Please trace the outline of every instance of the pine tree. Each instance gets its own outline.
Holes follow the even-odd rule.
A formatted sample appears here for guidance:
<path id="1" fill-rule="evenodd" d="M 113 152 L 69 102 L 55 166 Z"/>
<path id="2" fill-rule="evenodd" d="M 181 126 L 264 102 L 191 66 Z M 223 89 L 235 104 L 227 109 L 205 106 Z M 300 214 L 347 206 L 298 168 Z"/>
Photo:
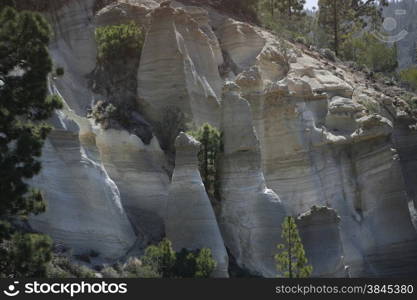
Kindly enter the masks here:
<path id="1" fill-rule="evenodd" d="M 8 256 L 8 264 L 14 277 L 25 277 L 29 276 L 34 277 L 40 277 L 45 276 L 46 272 L 47 264 L 52 258 L 51 248 L 52 246 L 52 241 L 48 236 L 44 235 L 28 233 L 29 234 L 17 233 L 14 234 L 10 244 L 11 246 Z"/>
<path id="2" fill-rule="evenodd" d="M 367 24 L 366 19 L 370 19 L 373 26 L 376 26 L 381 20 L 381 7 L 387 5 L 387 0 L 378 1 L 374 0 L 361 1 L 363 0 L 348 0 L 344 1 L 336 0 L 319 0 L 318 4 L 319 6 L 319 23 L 327 32 L 333 41 L 331 45 L 337 56 L 339 55 L 340 46 L 343 41 L 345 35 L 352 32 L 356 28 L 364 28 Z"/>
<path id="3" fill-rule="evenodd" d="M 266 9 L 270 12 L 272 18 L 274 18 L 275 14 L 276 11 L 280 12 L 281 15 L 286 17 L 290 19 L 294 16 L 301 16 L 303 11 L 306 0 L 264 0 L 266 1 L 262 2 L 262 7 Z"/>
<path id="4" fill-rule="evenodd" d="M 275 0 L 277 9 L 282 12 L 282 14 L 286 16 L 289 20 L 290 19 L 294 16 L 301 16 L 305 5 L 305 0 Z"/>
<path id="5" fill-rule="evenodd" d="M 176 253 L 176 260 L 174 273 L 179 277 L 184 278 L 193 278 L 195 277 L 196 267 L 196 256 L 198 255 L 197 251 L 191 251 L 186 249 L 182 249 L 180 252 Z"/>
<path id="6" fill-rule="evenodd" d="M 318 4 L 319 6 L 319 23 L 328 33 L 332 37 L 333 41 L 332 47 L 338 57 L 339 51 L 339 47 L 342 23 L 346 20 L 346 15 L 349 11 L 347 1 L 331 0 L 319 0 Z"/>
<path id="7" fill-rule="evenodd" d="M 172 243 L 167 239 L 164 239 L 156 246 L 153 245 L 148 247 L 145 251 L 145 255 L 142 259 L 145 264 L 150 266 L 160 274 L 161 274 L 163 278 L 170 278 L 174 276 L 174 269 L 176 261 L 176 254 L 172 247 Z"/>
<path id="8" fill-rule="evenodd" d="M 1 4 L 0 9 L 0 193 L 1 197 L 0 206 L 0 262 L 0 276 L 39 276 L 41 271 L 48 260 L 51 243 L 49 239 L 40 235 L 19 233 L 11 225 L 11 221 L 17 218 L 39 213 L 45 211 L 45 205 L 40 191 L 32 188 L 27 184 L 27 180 L 39 173 L 41 166 L 39 159 L 44 141 L 51 129 L 44 121 L 51 117 L 54 110 L 62 107 L 59 97 L 47 97 L 47 78 L 52 69 L 52 63 L 47 49 L 51 32 L 49 25 L 41 15 L 29 12 L 18 12 L 12 8 Z M 29 251 L 16 251 L 16 248 L 32 249 Z"/>
<path id="9" fill-rule="evenodd" d="M 265 5 L 268 9 L 270 12 L 272 18 L 274 18 L 275 14 L 276 4 L 276 0 L 266 0 L 264 4 L 265 4 Z"/>
<path id="10" fill-rule="evenodd" d="M 141 259 L 145 267 L 159 274 L 164 278 L 209 278 L 216 267 L 217 264 L 213 257 L 210 249 L 206 248 L 199 250 L 192 250 L 182 249 L 178 254 L 173 250 L 171 241 L 164 239 L 157 245 L 151 245 L 145 250 L 145 254 Z"/>
<path id="11" fill-rule="evenodd" d="M 198 140 L 201 144 L 201 148 L 199 154 L 198 153 L 200 168 L 200 173 L 204 183 L 207 192 L 211 194 L 215 189 L 215 183 L 217 175 L 217 171 L 216 166 L 217 156 L 221 149 L 221 133 L 214 127 L 206 123 L 201 126 L 198 130 L 189 133 Z"/>
<path id="12" fill-rule="evenodd" d="M 310 277 L 312 270 L 312 266 L 308 265 L 308 261 L 298 231 L 295 221 L 293 217 L 286 217 L 282 225 L 282 232 L 281 236 L 284 244 L 279 244 L 277 247 L 280 252 L 274 257 L 277 263 L 277 268 L 279 275 L 288 278 L 303 278 Z"/>
<path id="13" fill-rule="evenodd" d="M 196 258 L 196 264 L 195 277 L 198 278 L 209 278 L 215 269 L 217 264 L 215 260 L 213 259 L 212 255 L 211 250 L 207 248 L 202 248 L 204 249 L 201 249 L 197 257 Z"/>

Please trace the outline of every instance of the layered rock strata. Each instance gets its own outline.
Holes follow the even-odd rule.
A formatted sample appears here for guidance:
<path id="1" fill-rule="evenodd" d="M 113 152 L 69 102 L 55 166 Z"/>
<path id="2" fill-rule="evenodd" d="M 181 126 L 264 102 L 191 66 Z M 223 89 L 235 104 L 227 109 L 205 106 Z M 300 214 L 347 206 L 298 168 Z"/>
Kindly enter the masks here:
<path id="1" fill-rule="evenodd" d="M 181 251 L 183 248 L 191 250 L 196 250 L 204 248 L 211 249 L 213 256 L 217 263 L 217 267 L 213 275 L 217 277 L 228 277 L 228 256 L 211 203 L 207 194 L 199 172 L 197 156 L 200 145 L 195 139 L 182 132 L 176 139 L 176 163 L 169 194 L 167 219 L 166 220 L 166 231 L 167 237 L 173 244 L 174 250 Z"/>
<path id="2" fill-rule="evenodd" d="M 259 142 L 253 127 L 250 107 L 248 102 L 240 97 L 238 85 L 231 83 L 225 86 L 223 94 L 222 117 L 222 129 L 224 141 L 224 149 L 219 168 L 220 175 L 221 211 L 219 220 L 226 246 L 240 266 L 258 274 L 273 277 L 275 273 L 274 253 L 276 252 L 276 247 L 280 240 L 279 229 L 285 216 L 285 209 L 276 193 L 267 188 L 262 170 Z"/>
<path id="3" fill-rule="evenodd" d="M 368 85 L 361 75 L 336 62 L 330 62 L 317 53 L 282 40 L 261 28 L 237 21 L 209 7 L 196 7 L 175 2 L 160 8 L 160 1 L 144 0 L 116 1 L 96 13 L 94 1 L 71 1 L 48 14 L 56 33 L 49 50 L 56 64 L 65 68 L 65 76 L 53 83 L 68 105 L 53 121 L 57 128 L 44 148 L 44 171 L 36 181 L 45 192 L 49 207 L 48 212 L 31 220 L 33 228 L 49 234 L 79 252 L 100 247 L 106 256 L 119 257 L 134 243 L 142 247 L 161 238 L 167 233 L 179 247 L 211 247 L 224 274 L 227 263 L 221 241 L 239 266 L 262 276 L 274 277 L 276 273 L 273 257 L 280 239 L 280 227 L 284 215 L 299 216 L 300 231 L 309 257 L 315 266 L 315 276 L 390 276 L 415 274 L 417 235 L 409 212 L 416 202 L 416 142 L 411 121 L 403 119 L 406 110 L 391 112 L 394 101 Z M 96 66 L 96 47 L 94 33 L 95 27 L 132 21 L 142 26 L 147 33 L 138 69 L 131 71 L 138 87 L 125 92 L 134 100 L 136 118 L 148 126 L 146 136 L 117 129 L 106 130 L 85 118 L 88 109 L 97 101 L 105 99 L 107 95 L 95 94 L 88 81 Z M 192 129 L 207 121 L 223 131 L 224 152 L 219 160 L 221 209 L 217 216 L 221 235 L 216 228 L 216 222 L 197 172 L 193 147 L 179 145 L 176 158 L 174 140 L 180 130 Z M 120 85 L 115 103 L 123 105 L 124 87 Z M 121 207 L 113 200 L 119 190 Z M 328 251 L 321 251 L 323 238 Z M 171 138 L 164 138 L 164 133 L 172 131 Z M 182 219 L 190 221 L 188 231 Z M 314 206 L 328 208 L 315 211 Z"/>

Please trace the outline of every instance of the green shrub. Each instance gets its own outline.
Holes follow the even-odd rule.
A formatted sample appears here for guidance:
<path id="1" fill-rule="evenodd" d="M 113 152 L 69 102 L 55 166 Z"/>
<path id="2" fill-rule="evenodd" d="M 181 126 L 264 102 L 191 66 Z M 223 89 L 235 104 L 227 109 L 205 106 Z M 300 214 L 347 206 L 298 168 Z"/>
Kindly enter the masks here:
<path id="1" fill-rule="evenodd" d="M 215 269 L 217 265 L 216 261 L 213 259 L 212 254 L 210 249 L 204 248 L 203 249 L 191 251 L 186 249 L 182 249 L 181 251 L 176 254 L 177 256 L 174 272 L 175 276 L 182 278 L 209 278 Z"/>
<path id="2" fill-rule="evenodd" d="M 143 263 L 149 266 L 155 270 L 165 278 L 173 277 L 173 270 L 175 266 L 176 258 L 176 254 L 172 247 L 172 243 L 167 239 L 163 239 L 157 246 L 153 245 L 149 246 L 145 251 L 145 255 L 142 258 Z"/>
<path id="3" fill-rule="evenodd" d="M 62 77 L 64 74 L 65 73 L 64 68 L 60 67 L 57 67 L 55 70 L 54 75 L 58 77 Z"/>
<path id="4" fill-rule="evenodd" d="M 51 261 L 48 265 L 46 271 L 46 277 L 49 278 L 95 278 L 97 277 L 94 271 L 85 266 L 72 262 L 68 256 L 64 255 L 54 255 Z"/>
<path id="5" fill-rule="evenodd" d="M 7 244 L 7 255 L 1 259 L 9 266 L 3 269 L 9 269 L 10 274 L 5 274 L 2 272 L 1 276 L 25 277 L 42 277 L 46 275 L 48 262 L 51 260 L 52 240 L 46 235 L 27 233 L 28 234 L 19 233 L 15 233 Z M 4 244 L 2 246 L 3 249 Z"/>
<path id="6" fill-rule="evenodd" d="M 144 264 L 141 260 L 135 257 L 130 257 L 125 264 L 116 264 L 112 266 L 107 266 L 100 271 L 101 275 L 105 278 L 161 278 L 161 276 L 154 268 L 149 265 Z"/>
<path id="7" fill-rule="evenodd" d="M 158 245 L 149 246 L 145 251 L 145 255 L 141 259 L 142 263 L 141 268 L 148 266 L 150 270 L 156 270 L 164 278 L 209 278 L 216 267 L 217 263 L 212 256 L 211 250 L 206 248 L 199 250 L 189 251 L 191 250 L 183 249 L 177 253 L 172 249 L 172 245 L 170 241 L 165 239 Z"/>
<path id="8" fill-rule="evenodd" d="M 100 273 L 102 274 L 103 278 L 122 278 L 121 273 L 117 271 L 114 267 L 108 266 L 104 268 L 103 268 Z"/>
<path id="9" fill-rule="evenodd" d="M 112 104 L 110 102 L 98 101 L 92 108 L 87 117 L 90 118 L 94 119 L 94 120 L 96 124 L 101 124 L 106 130 L 109 126 L 109 120 L 112 119 L 117 119 L 118 114 L 117 113 L 117 108 Z"/>
<path id="10" fill-rule="evenodd" d="M 187 130 L 187 117 L 178 107 L 171 106 L 164 109 L 162 113 L 161 121 L 157 122 L 153 124 L 154 131 L 160 142 L 162 149 L 167 152 L 171 153 L 175 153 L 175 140 L 180 132 Z"/>
<path id="11" fill-rule="evenodd" d="M 69 1 L 67 0 L 56 0 L 52 1 L 48 0 L 1 0 L 0 7 L 5 6 L 10 6 L 20 11 L 24 10 L 31 11 L 44 12 L 54 10 L 58 10 Z"/>
<path id="12" fill-rule="evenodd" d="M 192 278 L 195 276 L 196 264 L 196 256 L 198 253 L 198 251 L 190 251 L 186 249 L 182 249 L 181 251 L 176 254 L 177 260 L 176 258 L 176 263 L 174 273 L 181 277 L 186 278 Z"/>
<path id="13" fill-rule="evenodd" d="M 212 1 L 215 8 L 220 9 L 224 11 L 229 12 L 238 17 L 246 21 L 257 23 L 258 22 L 257 13 L 257 7 L 259 0 L 221 0 L 219 1 Z"/>
<path id="14" fill-rule="evenodd" d="M 370 114 L 380 113 L 380 106 L 378 102 L 370 100 L 365 100 L 367 101 L 361 101 L 361 103 L 365 108 L 367 113 Z"/>
<path id="15" fill-rule="evenodd" d="M 45 271 L 45 267 L 51 256 L 51 240 L 45 236 L 37 234 L 24 234 L 20 232 L 21 228 L 14 227 L 9 220 L 25 220 L 29 215 L 43 213 L 46 207 L 41 191 L 30 186 L 30 180 L 40 172 L 42 165 L 40 158 L 45 140 L 52 127 L 46 121 L 53 116 L 55 109 L 62 109 L 62 103 L 58 96 L 48 96 L 47 84 L 49 75 L 52 71 L 52 62 L 47 48 L 49 44 L 52 32 L 46 19 L 39 14 L 27 11 L 19 12 L 10 7 L 4 7 L 12 2 L 2 0 L 0 6 L 0 129 L 1 134 L 0 143 L 0 189 L 1 193 L 0 210 L 0 277 L 42 277 Z"/>
<path id="16" fill-rule="evenodd" d="M 124 59 L 130 57 L 136 57 L 140 55 L 144 42 L 144 33 L 133 21 L 126 24 L 106 26 L 100 27 L 96 29 L 95 36 L 98 48 L 98 60 L 103 63 L 112 61 L 118 59 Z"/>
<path id="17" fill-rule="evenodd" d="M 311 44 L 310 38 L 313 31 L 316 35 L 319 28 L 312 28 L 314 25 L 314 17 L 305 14 L 299 11 L 294 13 L 289 20 L 288 12 L 281 9 L 278 6 L 286 5 L 286 3 L 275 3 L 274 15 L 271 14 L 271 4 L 269 0 L 267 1 L 260 1 L 258 7 L 258 16 L 263 26 L 264 27 L 274 32 L 279 38 L 291 41 L 299 42 L 303 42 L 303 44 Z M 302 40 L 297 41 L 300 37 Z"/>
<path id="18" fill-rule="evenodd" d="M 413 67 L 406 69 L 399 72 L 399 76 L 401 81 L 404 83 L 410 88 L 415 91 L 417 90 L 417 67 Z"/>
<path id="19" fill-rule="evenodd" d="M 195 277 L 200 278 L 209 278 L 215 269 L 217 265 L 216 261 L 213 259 L 212 254 L 210 249 L 204 248 L 199 251 L 199 252 L 196 258 L 196 264 Z"/>
<path id="20" fill-rule="evenodd" d="M 127 262 L 122 266 L 122 270 L 123 278 L 160 278 L 161 276 L 155 269 L 148 265 L 146 265 L 140 260 L 136 258 L 129 258 Z"/>
<path id="21" fill-rule="evenodd" d="M 305 37 L 301 36 L 297 36 L 295 39 L 295 42 L 305 45 L 308 45 L 307 39 Z"/>
<path id="22" fill-rule="evenodd" d="M 387 73 L 394 72 L 398 65 L 397 60 L 397 54 L 396 45 L 390 46 L 379 40 L 372 34 L 367 33 L 357 38 L 347 38 L 340 49 L 341 59 L 353 61 L 360 65 L 366 65 L 371 71 Z"/>
<path id="23" fill-rule="evenodd" d="M 323 50 L 322 48 L 320 52 L 322 56 L 329 60 L 333 62 L 335 62 L 337 58 L 335 52 L 328 48 L 324 48 Z"/>

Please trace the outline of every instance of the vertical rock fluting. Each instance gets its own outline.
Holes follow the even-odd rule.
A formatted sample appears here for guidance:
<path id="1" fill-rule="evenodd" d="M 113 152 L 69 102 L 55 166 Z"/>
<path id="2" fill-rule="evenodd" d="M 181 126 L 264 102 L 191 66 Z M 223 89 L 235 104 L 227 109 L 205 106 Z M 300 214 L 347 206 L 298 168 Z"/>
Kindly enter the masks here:
<path id="1" fill-rule="evenodd" d="M 172 1 L 171 7 L 159 7 L 159 3 L 151 0 L 134 0 L 114 4 L 102 10 L 94 20 L 94 0 L 77 0 L 47 13 L 54 24 L 55 38 L 50 48 L 55 64 L 66 68 L 65 76 L 55 82 L 71 110 L 70 116 L 82 129 L 72 124 L 52 134 L 43 154 L 44 168 L 40 177 L 35 180 L 44 191 L 49 205 L 48 212 L 31 220 L 34 228 L 52 235 L 58 241 L 65 241 L 78 252 L 96 248 L 106 256 L 118 257 L 132 244 L 132 228 L 115 200 L 115 188 L 120 190 L 122 206 L 141 241 L 156 241 L 167 233 L 179 247 L 203 247 L 207 243 L 220 263 L 218 271 L 224 272 L 227 264 L 214 216 L 198 175 L 195 158 L 187 160 L 194 151 L 179 147 L 175 173 L 170 187 L 168 159 L 158 144 L 166 142 L 154 137 L 147 146 L 136 136 L 121 130 L 105 130 L 93 126 L 84 118 L 88 108 L 97 97 L 89 87 L 87 78 L 96 66 L 95 26 L 134 20 L 148 29 L 137 77 L 137 95 L 133 95 L 151 124 L 166 124 L 159 129 L 167 131 L 178 125 L 163 121 L 166 111 L 185 113 L 189 122 L 199 125 L 205 121 L 221 127 L 224 133 L 224 150 L 219 167 L 221 175 L 221 211 L 218 217 L 224 243 L 238 264 L 252 272 L 271 277 L 276 275 L 273 257 L 280 239 L 280 227 L 284 215 L 300 215 L 299 224 L 308 255 L 315 266 L 317 276 L 343 276 L 343 267 L 353 276 L 387 276 L 412 274 L 416 264 L 416 234 L 411 222 L 407 204 L 412 199 L 416 204 L 415 140 L 407 125 L 395 121 L 394 144 L 391 139 L 392 120 L 367 112 L 359 103 L 355 90 L 367 94 L 372 102 L 377 102 L 381 95 L 368 87 L 344 66 L 324 60 L 316 53 L 298 49 L 263 30 L 231 19 L 212 9 L 195 8 Z M 242 98 L 234 84 L 227 84 L 222 100 L 221 89 L 225 80 L 233 80 L 241 88 Z M 311 210 L 312 206 L 330 207 L 324 215 Z M 323 252 L 321 240 L 325 238 L 328 252 Z M 398 146 L 399 162 L 393 149 Z M 70 111 L 59 112 L 61 117 Z"/>
<path id="2" fill-rule="evenodd" d="M 413 203 L 415 208 L 417 209 L 417 185 L 414 183 L 417 182 L 417 158 L 416 154 L 417 144 L 417 130 L 410 130 L 410 126 L 415 125 L 415 121 L 408 118 L 400 118 L 395 122 L 395 126 L 393 134 L 394 143 L 397 148 L 404 179 L 405 180 L 409 198 L 409 201 Z"/>
<path id="3" fill-rule="evenodd" d="M 95 132 L 97 146 L 99 150 L 101 159 L 106 169 L 119 188 L 123 205 L 132 224 L 140 239 L 144 239 L 151 242 L 159 241 L 165 234 L 164 224 L 166 216 L 166 212 L 168 196 L 169 178 L 164 168 L 166 164 L 164 153 L 160 148 L 157 140 L 154 137 L 149 145 L 145 145 L 140 138 L 125 131 L 115 130 L 102 130 L 100 129 Z"/>
<path id="4" fill-rule="evenodd" d="M 339 229 L 340 218 L 334 209 L 323 207 L 314 207 L 310 210 L 297 218 L 297 223 L 301 238 L 310 264 L 314 266 L 313 271 L 313 276 L 332 277 L 342 277 L 347 276 L 345 272 L 343 245 L 340 234 L 340 227 Z M 321 246 L 317 247 L 318 241 Z"/>
<path id="5" fill-rule="evenodd" d="M 166 232 L 168 239 L 172 241 L 175 250 L 179 252 L 182 248 L 193 250 L 205 248 L 211 249 L 213 256 L 217 263 L 217 267 L 213 275 L 216 277 L 228 277 L 228 256 L 218 225 L 214 212 L 207 194 L 199 172 L 197 156 L 200 147 L 200 143 L 193 138 L 181 132 L 175 141 L 176 155 L 175 167 L 169 192 L 168 209 L 166 225 Z"/>
<path id="6" fill-rule="evenodd" d="M 269 277 L 276 276 L 274 257 L 276 247 L 280 240 L 279 228 L 285 216 L 284 208 L 278 196 L 266 186 L 261 166 L 259 143 L 253 127 L 250 107 L 247 101 L 240 97 L 238 88 L 235 84 L 231 83 L 225 86 L 223 95 L 222 114 L 222 127 L 224 142 L 224 151 L 220 164 L 221 183 L 220 181 L 221 202 L 220 225 L 226 246 L 239 265 L 251 271 Z"/>
<path id="7" fill-rule="evenodd" d="M 235 81 L 242 87 L 243 95 L 249 101 L 254 112 L 254 122 L 259 138 L 261 146 L 263 169 L 268 186 L 279 194 L 287 211 L 293 215 L 302 214 L 315 205 L 321 205 L 333 207 L 341 217 L 340 228 L 340 235 L 344 248 L 344 261 L 353 276 L 368 274 L 376 274 L 388 276 L 395 272 L 389 262 L 384 266 L 382 256 L 386 247 L 386 258 L 393 252 L 388 248 L 400 244 L 413 244 L 416 238 L 416 233 L 411 223 L 404 183 L 400 166 L 393 158 L 391 137 L 392 123 L 385 118 L 375 114 L 364 114 L 365 109 L 352 98 L 353 94 L 352 82 L 344 81 L 343 71 L 335 69 L 337 76 L 311 57 L 300 53 L 288 57 L 289 72 L 282 80 L 269 83 L 265 81 L 264 71 L 259 67 L 258 58 L 254 61 L 257 72 L 242 72 Z M 310 249 L 313 253 L 318 251 L 320 244 L 316 244 L 316 249 Z M 378 253 L 378 259 L 370 259 L 374 253 Z M 397 226 L 393 227 L 388 220 L 394 220 Z"/>
<path id="8" fill-rule="evenodd" d="M 219 103 L 222 84 L 218 69 L 219 60 L 213 47 L 213 42 L 208 35 L 201 30 L 198 23 L 187 14 L 184 10 L 167 7 L 162 7 L 154 10 L 152 14 L 152 19 L 143 50 L 138 75 L 138 95 L 147 114 L 153 121 L 161 120 L 165 111 L 172 107 L 179 109 L 198 125 L 207 122 L 218 125 Z"/>
<path id="9" fill-rule="evenodd" d="M 70 107 L 79 115 L 85 116 L 88 108 L 91 104 L 93 94 L 89 87 L 87 76 L 93 71 L 96 66 L 96 61 L 97 49 L 94 32 L 95 28 L 94 23 L 94 9 L 95 0 L 84 0 L 86 1 L 74 0 L 67 3 L 59 9 L 47 12 L 47 18 L 51 21 L 54 33 L 53 39 L 49 47 L 50 53 L 55 65 L 65 68 L 65 74 L 63 78 L 56 83 L 60 91 Z"/>
<path id="10" fill-rule="evenodd" d="M 216 31 L 218 37 L 223 51 L 227 53 L 235 67 L 234 71 L 236 75 L 242 71 L 251 67 L 254 61 L 265 45 L 265 41 L 261 36 L 257 34 L 254 27 L 244 23 L 235 21 L 231 19 L 227 19 Z"/>
<path id="11" fill-rule="evenodd" d="M 118 191 L 114 189 L 105 170 L 90 157 L 87 151 L 80 142 L 78 133 L 62 130 L 55 130 L 50 135 L 44 147 L 42 161 L 43 167 L 41 173 L 34 180 L 34 185 L 42 189 L 47 203 L 47 212 L 30 218 L 30 223 L 32 227 L 41 232 L 49 234 L 57 244 L 62 244 L 73 249 L 75 254 L 85 254 L 93 250 L 100 253 L 101 257 L 109 259 L 116 259 L 126 254 L 135 241 L 136 237 L 120 202 Z"/>

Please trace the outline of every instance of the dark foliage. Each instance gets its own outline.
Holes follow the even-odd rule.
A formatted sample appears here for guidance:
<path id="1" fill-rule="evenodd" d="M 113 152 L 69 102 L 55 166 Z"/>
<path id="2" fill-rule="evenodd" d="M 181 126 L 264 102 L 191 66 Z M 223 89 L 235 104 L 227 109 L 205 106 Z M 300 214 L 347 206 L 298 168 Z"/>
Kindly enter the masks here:
<path id="1" fill-rule="evenodd" d="M 44 141 L 51 129 L 44 121 L 52 116 L 53 111 L 62 106 L 60 99 L 54 96 L 48 98 L 47 77 L 52 70 L 52 63 L 48 53 L 47 47 L 51 33 L 49 25 L 43 17 L 36 13 L 26 12 L 19 12 L 9 7 L 3 7 L 0 12 L 0 144 L 0 217 L 2 226 L 0 226 L 0 246 L 1 276 L 41 276 L 45 269 L 45 264 L 50 258 L 51 241 L 47 237 L 35 234 L 17 233 L 9 222 L 17 217 L 25 217 L 32 213 L 36 214 L 45 211 L 45 204 L 40 191 L 32 188 L 27 184 L 27 180 L 39 173 L 41 166 L 39 159 Z"/>

